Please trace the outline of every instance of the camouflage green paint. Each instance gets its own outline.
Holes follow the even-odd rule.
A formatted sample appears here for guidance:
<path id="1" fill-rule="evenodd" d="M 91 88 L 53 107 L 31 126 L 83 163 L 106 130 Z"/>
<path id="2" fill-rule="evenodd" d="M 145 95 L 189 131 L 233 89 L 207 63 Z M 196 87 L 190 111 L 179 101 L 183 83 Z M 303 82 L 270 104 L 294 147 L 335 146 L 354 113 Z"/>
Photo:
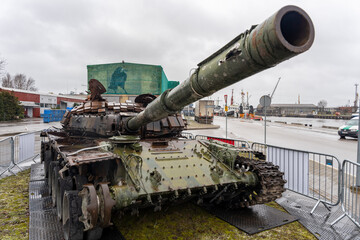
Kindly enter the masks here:
<path id="1" fill-rule="evenodd" d="M 253 172 L 239 173 L 232 171 L 228 165 L 210 153 L 207 147 L 198 141 L 188 140 L 173 140 L 168 142 L 168 146 L 161 148 L 152 146 L 151 142 L 147 141 L 141 141 L 138 143 L 142 146 L 142 150 L 138 151 L 134 150 L 130 145 L 116 145 L 113 152 L 120 156 L 122 162 L 126 169 L 128 178 L 125 185 L 113 184 L 111 187 L 116 203 L 116 207 L 121 208 L 128 206 L 140 199 L 147 199 L 164 194 L 174 194 L 175 191 L 181 192 L 206 188 L 213 188 L 217 185 L 232 184 L 242 184 L 245 186 L 255 186 L 258 182 L 257 176 Z"/>
<path id="2" fill-rule="evenodd" d="M 208 142 L 206 141 L 209 151 L 213 153 L 216 157 L 218 159 L 225 163 L 232 169 L 234 169 L 234 163 L 237 156 L 239 156 L 240 150 L 229 144 L 220 142 L 219 141 L 209 140 Z"/>

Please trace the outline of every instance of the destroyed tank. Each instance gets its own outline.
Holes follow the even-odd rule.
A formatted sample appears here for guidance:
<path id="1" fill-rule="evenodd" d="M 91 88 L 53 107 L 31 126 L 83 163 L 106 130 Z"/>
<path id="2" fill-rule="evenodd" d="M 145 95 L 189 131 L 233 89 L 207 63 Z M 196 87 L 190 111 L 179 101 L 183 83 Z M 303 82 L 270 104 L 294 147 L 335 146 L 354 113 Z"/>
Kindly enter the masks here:
<path id="1" fill-rule="evenodd" d="M 101 95 L 107 91 L 100 82 L 94 79 L 89 81 L 90 96 L 83 103 L 65 114 L 62 123 L 62 129 L 51 129 L 40 133 L 43 138 L 41 155 L 54 208 L 56 206 L 58 218 L 62 221 L 64 239 L 101 239 L 102 229 L 112 225 L 112 211 L 136 214 L 143 208 L 152 208 L 156 211 L 161 210 L 162 206 L 192 200 L 198 204 L 222 204 L 230 208 L 242 207 L 269 202 L 281 196 L 285 181 L 277 167 L 265 161 L 247 157 L 252 150 L 244 150 L 216 140 L 197 140 L 183 137 L 182 133 L 187 124 L 178 112 L 185 106 L 252 75 L 308 50 L 314 41 L 314 29 L 310 18 L 303 10 L 295 6 L 285 6 L 261 24 L 250 28 L 199 64 L 189 78 L 173 89 L 167 90 L 158 97 L 150 94 L 139 95 L 133 103 L 112 103 L 104 100 Z"/>

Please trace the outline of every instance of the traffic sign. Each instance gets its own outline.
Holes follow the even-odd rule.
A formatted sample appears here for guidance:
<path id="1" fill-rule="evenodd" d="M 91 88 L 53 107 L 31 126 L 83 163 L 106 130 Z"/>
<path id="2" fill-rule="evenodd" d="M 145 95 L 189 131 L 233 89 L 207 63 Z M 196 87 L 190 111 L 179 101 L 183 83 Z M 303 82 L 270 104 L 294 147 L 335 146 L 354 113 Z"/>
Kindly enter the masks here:
<path id="1" fill-rule="evenodd" d="M 267 95 L 265 95 L 261 97 L 260 100 L 260 105 L 264 107 L 266 107 L 270 106 L 271 102 L 271 97 Z"/>
<path id="2" fill-rule="evenodd" d="M 225 112 L 228 112 L 228 106 L 225 106 Z"/>

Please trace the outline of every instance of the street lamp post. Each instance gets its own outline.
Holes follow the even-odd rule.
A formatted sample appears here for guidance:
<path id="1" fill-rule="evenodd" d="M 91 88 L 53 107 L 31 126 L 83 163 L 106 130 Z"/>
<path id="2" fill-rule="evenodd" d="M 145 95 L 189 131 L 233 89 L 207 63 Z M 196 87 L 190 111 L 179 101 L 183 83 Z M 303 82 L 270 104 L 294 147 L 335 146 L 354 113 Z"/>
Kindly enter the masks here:
<path id="1" fill-rule="evenodd" d="M 265 114 L 264 127 L 264 139 L 265 149 L 266 147 L 266 128 L 267 122 L 266 115 L 267 117 L 266 113 L 267 107 L 270 106 L 271 102 L 271 97 L 267 95 L 265 95 L 260 98 L 260 105 L 264 107 Z"/>
<path id="2" fill-rule="evenodd" d="M 226 124 L 226 140 L 227 138 L 227 114 L 228 110 L 227 101 L 227 95 L 224 95 L 225 103 L 225 110 Z"/>
<path id="3" fill-rule="evenodd" d="M 358 139 L 357 155 L 357 163 L 360 164 L 360 142 L 359 138 L 360 122 L 360 115 L 359 113 L 358 121 L 358 136 L 357 141 Z M 360 167 L 357 167 L 356 180 L 356 187 L 360 187 Z M 360 100 L 359 102 L 359 111 L 360 113 Z"/>

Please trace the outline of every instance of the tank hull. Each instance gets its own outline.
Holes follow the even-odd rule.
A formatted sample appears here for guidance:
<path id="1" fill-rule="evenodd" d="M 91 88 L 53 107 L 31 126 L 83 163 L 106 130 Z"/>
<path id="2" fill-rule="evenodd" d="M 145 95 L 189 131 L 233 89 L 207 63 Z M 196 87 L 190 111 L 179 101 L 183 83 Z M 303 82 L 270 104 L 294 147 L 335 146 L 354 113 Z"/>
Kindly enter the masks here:
<path id="1" fill-rule="evenodd" d="M 49 141 L 43 144 L 42 158 L 49 175 L 54 170 L 50 167 L 56 157 L 61 174 L 52 183 L 53 195 L 62 184 L 63 179 L 70 179 L 73 183 L 70 190 L 77 190 L 82 199 L 82 214 L 83 218 L 80 222 L 85 226 L 83 230 L 87 231 L 97 226 L 105 227 L 110 225 L 110 212 L 115 210 L 137 212 L 142 208 L 153 207 L 155 211 L 161 210 L 163 205 L 181 203 L 185 201 L 193 200 L 199 204 L 225 204 L 229 207 L 243 207 L 272 201 L 279 197 L 284 190 L 283 174 L 274 166 L 262 160 L 254 161 L 255 156 L 249 148 L 236 148 L 231 145 L 213 140 L 196 140 L 181 138 L 142 140 L 131 137 L 95 138 L 63 137 L 58 133 L 45 133 Z M 271 169 L 273 185 L 267 186 L 264 177 Z M 107 187 L 108 196 L 97 186 Z M 57 201 L 56 206 L 63 212 L 61 201 Z M 87 224 L 90 219 L 96 219 L 92 225 Z M 96 214 L 91 215 L 92 209 L 96 209 Z M 107 208 L 109 217 L 105 214 Z M 95 199 L 104 199 L 101 202 Z M 90 202 L 86 199 L 94 199 Z"/>

